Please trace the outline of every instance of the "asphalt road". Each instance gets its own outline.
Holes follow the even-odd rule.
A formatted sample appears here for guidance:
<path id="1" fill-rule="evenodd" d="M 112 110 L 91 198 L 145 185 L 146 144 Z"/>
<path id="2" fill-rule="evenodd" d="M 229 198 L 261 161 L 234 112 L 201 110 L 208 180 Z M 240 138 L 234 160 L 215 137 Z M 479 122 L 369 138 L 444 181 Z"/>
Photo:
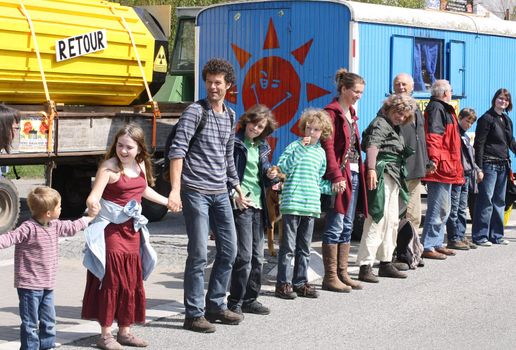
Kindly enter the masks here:
<path id="1" fill-rule="evenodd" d="M 150 225 L 152 240 L 159 254 L 160 265 L 146 285 L 148 302 L 148 314 L 159 315 L 146 325 L 134 327 L 133 332 L 149 341 L 149 349 L 191 349 L 201 347 L 207 349 L 312 349 L 317 348 L 332 349 L 516 349 L 516 219 L 511 220 L 507 229 L 508 246 L 481 247 L 467 252 L 460 252 L 444 261 L 426 261 L 426 266 L 410 272 L 406 280 L 381 279 L 379 284 L 367 284 L 363 290 L 344 294 L 322 291 L 318 299 L 279 300 L 273 296 L 275 258 L 267 257 L 263 294 L 259 299 L 273 310 L 269 316 L 247 315 L 239 326 L 218 325 L 215 334 L 200 334 L 183 330 L 182 297 L 182 271 L 185 255 L 184 223 L 178 215 L 168 214 L 164 221 Z M 80 320 L 80 303 L 84 280 L 84 271 L 78 257 L 83 241 L 79 235 L 61 243 L 60 281 L 56 291 L 56 305 L 58 313 L 58 336 L 68 333 L 67 325 L 88 326 Z M 14 326 L 6 327 L 2 312 L 8 315 L 10 322 L 16 314 L 17 299 L 12 284 L 12 266 L 2 265 L 0 278 L 4 298 L 0 302 L 0 329 L 13 336 Z M 94 346 L 97 336 L 89 337 L 63 345 L 59 349 L 82 349 Z M 316 231 L 313 246 L 314 252 L 312 265 L 320 272 L 320 230 Z M 0 349 L 17 348 L 8 343 L 0 344 Z M 315 285 L 320 289 L 320 280 L 315 272 Z M 356 253 L 358 242 L 353 242 L 352 255 Z M 210 241 L 210 260 L 212 260 L 214 247 Z M 356 277 L 357 267 L 351 266 L 352 275 Z M 98 326 L 94 324 L 91 335 L 98 332 Z M 0 254 L 0 262 L 10 258 Z"/>

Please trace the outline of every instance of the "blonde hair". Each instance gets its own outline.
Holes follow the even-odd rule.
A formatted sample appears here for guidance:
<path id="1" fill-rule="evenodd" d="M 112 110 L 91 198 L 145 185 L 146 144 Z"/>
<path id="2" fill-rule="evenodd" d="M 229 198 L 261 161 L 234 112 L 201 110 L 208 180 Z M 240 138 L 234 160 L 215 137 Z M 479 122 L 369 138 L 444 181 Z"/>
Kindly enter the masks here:
<path id="1" fill-rule="evenodd" d="M 61 198 L 60 194 L 56 190 L 46 186 L 38 186 L 29 193 L 27 197 L 27 203 L 33 217 L 39 217 L 43 215 L 48 211 L 54 210 L 60 202 Z"/>
<path id="2" fill-rule="evenodd" d="M 147 181 L 150 186 L 154 186 L 155 182 L 153 166 L 150 154 L 147 150 L 145 142 L 145 138 L 143 129 L 139 126 L 133 123 L 129 123 L 120 129 L 115 136 L 114 141 L 109 150 L 106 154 L 105 161 L 116 156 L 118 168 L 123 172 L 123 166 L 121 162 L 116 153 L 116 148 L 119 137 L 124 136 L 128 136 L 137 143 L 138 147 L 138 152 L 134 160 L 138 163 L 144 162 Z"/>
<path id="3" fill-rule="evenodd" d="M 404 120 L 403 125 L 413 121 L 415 112 L 417 108 L 417 104 L 414 98 L 409 95 L 405 94 L 393 94 L 388 97 L 384 102 L 382 109 L 385 116 L 389 117 L 391 113 L 400 112 L 410 112 L 410 117 Z"/>
<path id="4" fill-rule="evenodd" d="M 258 123 L 265 119 L 267 120 L 267 124 L 262 133 L 258 137 L 258 139 L 264 139 L 271 134 L 277 127 L 278 123 L 277 123 L 271 110 L 267 107 L 261 104 L 257 104 L 252 107 L 245 112 L 240 118 L 238 124 L 240 128 L 245 130 L 247 124 L 251 123 L 254 124 Z"/>
<path id="5" fill-rule="evenodd" d="M 322 109 L 310 108 L 303 111 L 299 121 L 299 129 L 302 134 L 305 134 L 306 125 L 315 121 L 317 123 L 321 126 L 322 131 L 320 139 L 324 140 L 332 136 L 333 129 L 332 122 L 330 117 L 328 113 Z"/>
<path id="6" fill-rule="evenodd" d="M 354 73 L 348 72 L 346 68 L 341 68 L 337 70 L 335 77 L 335 82 L 337 86 L 337 91 L 340 96 L 343 87 L 347 89 L 351 89 L 357 84 L 365 84 L 365 80 L 359 75 Z"/>

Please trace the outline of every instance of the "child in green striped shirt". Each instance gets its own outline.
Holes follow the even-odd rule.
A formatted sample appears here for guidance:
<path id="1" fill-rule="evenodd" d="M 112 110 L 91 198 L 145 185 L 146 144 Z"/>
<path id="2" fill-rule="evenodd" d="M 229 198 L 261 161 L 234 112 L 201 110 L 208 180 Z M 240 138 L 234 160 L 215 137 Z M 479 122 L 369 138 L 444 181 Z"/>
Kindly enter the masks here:
<path id="1" fill-rule="evenodd" d="M 324 149 L 320 145 L 319 139 L 326 139 L 332 135 L 332 125 L 329 115 L 323 109 L 308 109 L 303 112 L 299 122 L 300 130 L 304 137 L 290 144 L 284 151 L 279 160 L 278 165 L 283 173 L 287 175 L 281 198 L 280 209 L 282 216 L 283 234 L 278 257 L 278 271 L 275 295 L 280 298 L 293 300 L 296 296 L 314 298 L 318 298 L 318 293 L 313 286 L 309 285 L 307 276 L 310 256 L 310 247 L 314 225 L 314 219 L 320 217 L 320 197 L 321 193 L 331 194 L 331 182 L 322 179 L 326 169 L 326 158 Z"/>

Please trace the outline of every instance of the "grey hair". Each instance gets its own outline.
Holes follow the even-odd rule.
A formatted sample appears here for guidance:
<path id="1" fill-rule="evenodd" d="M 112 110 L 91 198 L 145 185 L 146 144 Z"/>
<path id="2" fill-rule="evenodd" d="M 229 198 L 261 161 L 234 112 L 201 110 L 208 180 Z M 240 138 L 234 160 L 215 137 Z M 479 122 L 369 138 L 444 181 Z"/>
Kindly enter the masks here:
<path id="1" fill-rule="evenodd" d="M 431 87 L 431 96 L 434 97 L 443 97 L 447 90 L 451 90 L 451 86 L 449 82 L 446 80 L 442 79 L 440 80 L 436 80 L 432 86 Z"/>

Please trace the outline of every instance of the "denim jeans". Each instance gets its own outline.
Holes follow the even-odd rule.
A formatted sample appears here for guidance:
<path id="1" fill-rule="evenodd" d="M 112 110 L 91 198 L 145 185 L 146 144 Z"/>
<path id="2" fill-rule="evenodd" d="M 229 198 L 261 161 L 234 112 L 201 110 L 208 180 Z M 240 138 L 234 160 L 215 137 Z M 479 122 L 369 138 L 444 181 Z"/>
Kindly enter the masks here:
<path id="1" fill-rule="evenodd" d="M 55 316 L 54 295 L 53 290 L 36 290 L 17 288 L 19 299 L 19 313 L 22 322 L 20 328 L 20 341 L 22 350 L 30 350 L 49 349 L 55 347 L 56 330 L 55 325 Z"/>
<path id="2" fill-rule="evenodd" d="M 308 271 L 310 256 L 310 248 L 314 226 L 314 218 L 309 216 L 303 216 L 286 214 L 282 216 L 283 234 L 278 257 L 277 287 L 282 284 L 291 282 L 295 286 L 301 286 L 308 281 Z"/>
<path id="3" fill-rule="evenodd" d="M 449 216 L 446 225 L 448 241 L 462 241 L 465 237 L 467 221 L 468 195 L 469 191 L 470 177 L 465 175 L 465 183 L 462 185 L 452 185 L 451 192 L 451 207 Z"/>
<path id="4" fill-rule="evenodd" d="M 204 315 L 205 310 L 204 297 L 204 278 L 207 261 L 207 248 L 211 217 L 216 233 L 215 237 L 216 253 L 206 296 L 206 312 L 214 312 L 226 309 L 224 302 L 237 249 L 237 240 L 232 210 L 228 194 L 203 194 L 195 191 L 182 189 L 181 196 L 188 240 L 187 255 L 184 277 L 184 294 L 185 314 L 187 318 L 199 317 Z"/>
<path id="5" fill-rule="evenodd" d="M 432 182 L 427 182 L 427 209 L 421 239 L 425 251 L 429 251 L 443 246 L 445 226 L 450 212 L 451 192 L 451 184 Z"/>
<path id="6" fill-rule="evenodd" d="M 355 172 L 351 172 L 351 189 L 352 191 L 351 200 L 349 204 L 347 214 L 342 214 L 337 212 L 333 209 L 330 210 L 326 218 L 326 222 L 323 237 L 323 243 L 330 244 L 350 243 L 353 227 L 353 221 L 355 217 L 355 212 L 357 204 L 357 199 L 359 195 L 359 174 Z"/>
<path id="7" fill-rule="evenodd" d="M 472 234 L 472 238 L 474 242 L 490 241 L 496 243 L 503 239 L 504 231 L 504 220 L 505 198 L 508 173 L 507 165 L 500 165 L 484 162 L 483 167 L 484 177 L 483 181 L 479 183 L 478 194 L 476 195 L 475 210 L 475 215 L 473 221 Z"/>
<path id="8" fill-rule="evenodd" d="M 230 306 L 246 304 L 250 303 L 256 300 L 259 294 L 261 287 L 262 270 L 264 257 L 264 230 L 262 220 L 262 209 L 249 208 L 245 210 L 235 210 L 234 215 L 237 237 L 237 254 L 231 275 L 230 295 L 228 297 L 228 303 Z"/>

